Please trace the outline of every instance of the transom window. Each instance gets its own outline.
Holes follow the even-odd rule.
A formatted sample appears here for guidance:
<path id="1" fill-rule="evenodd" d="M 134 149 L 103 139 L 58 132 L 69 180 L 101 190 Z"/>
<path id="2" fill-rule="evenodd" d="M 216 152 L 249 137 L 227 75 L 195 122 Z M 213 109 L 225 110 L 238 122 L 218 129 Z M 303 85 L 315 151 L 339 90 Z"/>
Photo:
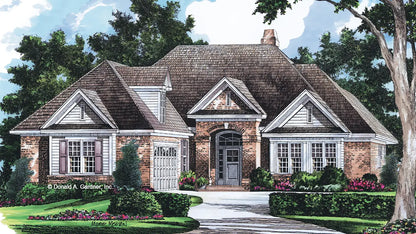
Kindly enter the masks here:
<path id="1" fill-rule="evenodd" d="M 68 144 L 69 167 L 69 173 L 95 173 L 95 141 L 69 141 Z"/>
<path id="2" fill-rule="evenodd" d="M 221 146 L 241 146 L 242 144 L 241 135 L 237 133 L 227 133 L 219 136 L 218 143 Z"/>

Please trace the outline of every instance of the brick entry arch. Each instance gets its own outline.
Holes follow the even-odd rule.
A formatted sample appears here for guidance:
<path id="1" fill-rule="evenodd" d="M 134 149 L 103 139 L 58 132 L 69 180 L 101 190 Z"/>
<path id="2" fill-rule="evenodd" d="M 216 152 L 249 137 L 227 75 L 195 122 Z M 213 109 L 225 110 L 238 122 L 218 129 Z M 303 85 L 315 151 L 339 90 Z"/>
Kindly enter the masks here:
<path id="1" fill-rule="evenodd" d="M 242 173 L 242 150 L 243 146 L 242 139 L 242 134 L 238 132 L 230 130 L 225 130 L 227 131 L 222 131 L 216 134 L 215 139 L 215 157 L 216 166 L 215 164 L 216 174 L 216 185 L 232 185 L 237 186 L 241 185 Z"/>

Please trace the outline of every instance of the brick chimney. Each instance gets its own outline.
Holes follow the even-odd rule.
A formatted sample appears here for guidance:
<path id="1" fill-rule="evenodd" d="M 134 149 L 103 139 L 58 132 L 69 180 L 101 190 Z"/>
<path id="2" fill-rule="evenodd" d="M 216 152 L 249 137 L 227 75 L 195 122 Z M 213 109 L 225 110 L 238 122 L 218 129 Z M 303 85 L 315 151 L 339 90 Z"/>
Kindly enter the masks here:
<path id="1" fill-rule="evenodd" d="M 264 31 L 263 38 L 261 40 L 261 44 L 267 44 L 272 45 L 279 46 L 279 41 L 277 36 L 277 32 L 273 29 L 265 29 Z"/>

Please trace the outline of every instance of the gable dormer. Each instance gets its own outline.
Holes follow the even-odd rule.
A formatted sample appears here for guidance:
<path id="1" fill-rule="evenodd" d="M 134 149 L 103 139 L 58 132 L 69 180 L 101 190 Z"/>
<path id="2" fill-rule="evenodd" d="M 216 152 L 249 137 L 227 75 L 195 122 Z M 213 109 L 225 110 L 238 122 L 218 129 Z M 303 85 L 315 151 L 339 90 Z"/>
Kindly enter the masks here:
<path id="1" fill-rule="evenodd" d="M 167 67 L 159 67 L 155 66 L 147 67 L 132 67 L 120 66 L 116 68 L 117 72 L 121 75 L 131 89 L 132 88 L 148 107 L 158 120 L 163 123 L 165 121 L 166 99 L 166 92 L 172 90 L 172 86 L 169 71 Z"/>
<path id="2" fill-rule="evenodd" d="M 242 81 L 232 78 L 224 77 L 194 106 L 188 112 L 188 116 L 192 118 L 203 115 L 223 115 L 223 117 L 226 115 L 248 115 L 259 118 L 265 118 L 266 114 L 262 108 L 254 98 L 248 89 Z"/>

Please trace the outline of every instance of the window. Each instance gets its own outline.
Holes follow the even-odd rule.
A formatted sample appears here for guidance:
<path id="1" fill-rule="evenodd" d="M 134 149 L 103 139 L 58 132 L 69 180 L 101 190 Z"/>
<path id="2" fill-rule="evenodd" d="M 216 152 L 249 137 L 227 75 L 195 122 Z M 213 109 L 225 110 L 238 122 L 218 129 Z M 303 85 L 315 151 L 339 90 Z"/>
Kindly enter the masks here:
<path id="1" fill-rule="evenodd" d="M 324 166 L 323 159 L 323 148 L 322 143 L 312 143 L 312 158 L 313 170 L 315 171 L 319 171 L 323 170 Z"/>
<path id="2" fill-rule="evenodd" d="M 295 143 L 297 144 L 291 144 L 291 159 L 292 173 L 294 173 L 302 170 L 302 148 L 300 143 Z"/>
<path id="3" fill-rule="evenodd" d="M 386 145 L 383 145 L 379 144 L 378 147 L 378 153 L 377 168 L 381 168 L 383 165 L 385 159 L 386 151 Z"/>
<path id="4" fill-rule="evenodd" d="M 188 148 L 188 140 L 183 140 L 181 141 L 182 151 L 182 171 L 188 171 L 189 169 L 189 165 Z"/>
<path id="5" fill-rule="evenodd" d="M 69 173 L 95 173 L 95 141 L 69 141 L 68 144 L 69 167 Z"/>
<path id="6" fill-rule="evenodd" d="M 286 143 L 280 143 L 277 145 L 277 149 L 278 167 L 278 172 L 281 173 L 289 173 L 288 154 L 288 144 Z"/>
<path id="7" fill-rule="evenodd" d="M 326 166 L 331 166 L 336 167 L 337 165 L 337 150 L 336 143 L 312 143 L 312 156 L 313 170 L 316 171 L 321 171 Z"/>
<path id="8" fill-rule="evenodd" d="M 325 146 L 325 152 L 326 166 L 331 166 L 336 167 L 336 144 L 334 143 L 326 143 Z"/>
<path id="9" fill-rule="evenodd" d="M 226 106 L 231 106 L 231 93 L 232 92 L 228 91 L 226 93 Z"/>

